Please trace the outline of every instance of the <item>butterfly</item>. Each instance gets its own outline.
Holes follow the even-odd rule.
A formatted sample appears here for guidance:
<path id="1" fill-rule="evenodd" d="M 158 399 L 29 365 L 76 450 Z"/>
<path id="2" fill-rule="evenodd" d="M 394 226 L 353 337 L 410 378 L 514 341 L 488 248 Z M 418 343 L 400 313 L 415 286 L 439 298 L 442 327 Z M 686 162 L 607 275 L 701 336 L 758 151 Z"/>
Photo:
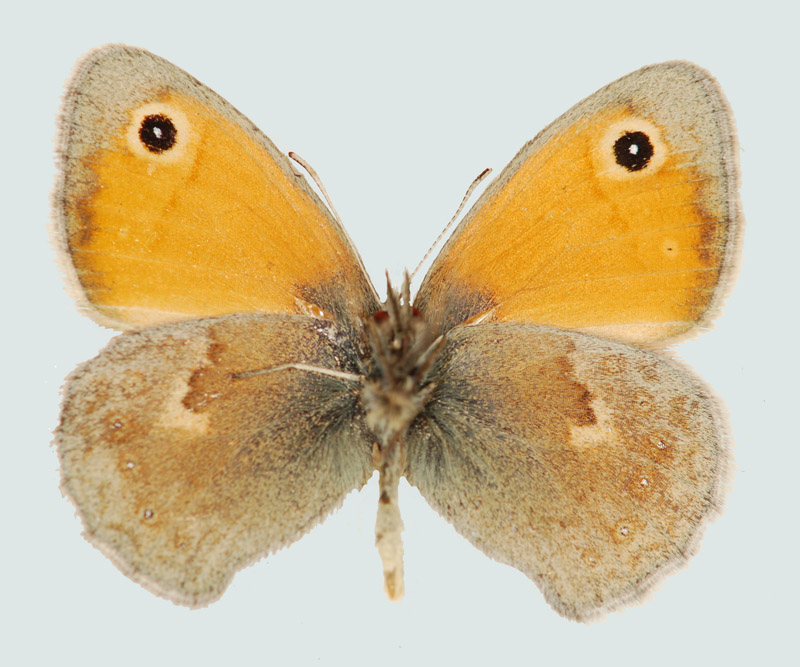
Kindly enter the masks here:
<path id="1" fill-rule="evenodd" d="M 557 613 L 586 621 L 638 598 L 695 551 L 705 525 L 721 506 L 730 459 L 720 407 L 706 386 L 664 350 L 710 324 L 733 277 L 740 243 L 736 141 L 728 104 L 713 77 L 690 62 L 668 62 L 640 69 L 584 99 L 525 145 L 465 215 L 430 268 L 412 301 L 408 277 L 381 302 L 342 225 L 286 156 L 229 103 L 177 67 L 145 50 L 107 45 L 80 60 L 65 96 L 60 125 L 60 169 L 54 198 L 56 238 L 64 270 L 81 309 L 100 324 L 124 331 L 68 377 L 56 437 L 64 491 L 78 509 L 87 535 L 124 573 L 159 595 L 193 608 L 215 601 L 240 568 L 297 540 L 380 471 L 376 539 L 389 597 L 403 595 L 403 563 L 398 485 L 402 476 L 476 548 L 532 578 Z"/>

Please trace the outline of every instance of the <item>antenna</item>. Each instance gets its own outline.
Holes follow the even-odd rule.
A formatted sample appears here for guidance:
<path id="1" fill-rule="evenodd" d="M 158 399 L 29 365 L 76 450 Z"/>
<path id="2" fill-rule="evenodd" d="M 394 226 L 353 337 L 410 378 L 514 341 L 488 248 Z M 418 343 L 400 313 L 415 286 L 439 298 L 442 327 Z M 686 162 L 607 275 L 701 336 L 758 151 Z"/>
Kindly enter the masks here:
<path id="1" fill-rule="evenodd" d="M 288 156 L 306 170 L 323 195 L 331 212 L 336 220 L 341 226 L 342 222 L 321 180 L 315 170 L 301 157 L 297 153 L 290 151 Z"/>
<path id="2" fill-rule="evenodd" d="M 428 250 L 409 277 L 409 284 L 421 267 L 448 232 L 461 213 L 466 203 L 478 185 L 492 172 L 492 168 L 486 168 L 475 178 L 467 190 L 456 212 Z"/>

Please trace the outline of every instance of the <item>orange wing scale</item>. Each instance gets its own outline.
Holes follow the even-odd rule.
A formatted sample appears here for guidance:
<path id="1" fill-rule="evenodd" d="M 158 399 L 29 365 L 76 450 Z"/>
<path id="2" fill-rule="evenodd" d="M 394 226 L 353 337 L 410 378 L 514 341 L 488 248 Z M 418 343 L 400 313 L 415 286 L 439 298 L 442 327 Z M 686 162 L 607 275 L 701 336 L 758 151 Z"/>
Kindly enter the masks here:
<path id="1" fill-rule="evenodd" d="M 421 288 L 415 305 L 430 318 L 442 317 L 437 326 L 444 331 L 464 321 L 522 321 L 584 331 L 639 344 L 661 343 L 687 332 L 707 316 L 724 282 L 731 218 L 730 175 L 720 168 L 720 156 L 706 155 L 713 138 L 673 131 L 653 116 L 619 103 L 590 114 L 573 114 L 573 122 L 559 121 L 549 135 L 526 146 L 469 213 L 433 265 Z M 614 160 L 615 139 L 628 130 L 645 130 L 655 151 L 647 168 L 629 172 Z"/>
<path id="2" fill-rule="evenodd" d="M 81 130 L 66 133 L 65 182 L 61 197 L 63 233 L 67 251 L 91 314 L 103 323 L 123 329 L 180 320 L 242 312 L 298 313 L 347 320 L 375 311 L 378 301 L 347 235 L 285 158 L 237 112 L 219 99 L 210 101 L 162 84 L 156 97 L 151 91 L 103 121 L 108 129 L 102 136 L 81 136 Z M 161 153 L 148 151 L 139 139 L 139 128 L 150 113 L 167 116 L 178 130 L 175 146 Z M 91 103 L 77 98 L 75 117 L 92 113 Z M 154 58 L 148 54 L 134 54 L 135 59 Z M 93 126 L 82 118 L 81 128 Z"/>

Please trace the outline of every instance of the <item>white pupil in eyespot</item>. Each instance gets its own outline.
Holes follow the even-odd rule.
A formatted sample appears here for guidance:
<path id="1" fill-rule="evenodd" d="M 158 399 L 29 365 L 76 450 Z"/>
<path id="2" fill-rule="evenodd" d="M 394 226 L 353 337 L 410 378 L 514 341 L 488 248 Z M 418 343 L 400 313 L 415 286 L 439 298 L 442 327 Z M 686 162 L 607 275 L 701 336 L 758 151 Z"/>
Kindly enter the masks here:
<path id="1" fill-rule="evenodd" d="M 635 155 L 638 153 L 639 149 L 637 144 L 632 144 L 629 148 L 629 153 L 633 155 Z"/>
<path id="2" fill-rule="evenodd" d="M 156 127 L 153 127 L 153 133 L 157 139 L 161 139 L 163 135 L 161 128 L 158 127 L 158 126 L 154 126 Z"/>

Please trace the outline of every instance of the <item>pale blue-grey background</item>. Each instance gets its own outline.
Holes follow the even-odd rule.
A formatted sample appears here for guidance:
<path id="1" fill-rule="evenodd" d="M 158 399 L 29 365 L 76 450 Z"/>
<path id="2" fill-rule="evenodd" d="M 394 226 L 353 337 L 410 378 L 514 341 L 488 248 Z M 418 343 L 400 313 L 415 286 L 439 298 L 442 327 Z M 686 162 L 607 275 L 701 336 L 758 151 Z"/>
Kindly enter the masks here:
<path id="1" fill-rule="evenodd" d="M 798 229 L 798 11 L 788 2 L 541 3 L 475 2 L 332 3 L 75 2 L 16 4 L 3 10 L 2 67 L 2 194 L 3 348 L 2 528 L 0 610 L 0 662 L 9 665 L 211 665 L 401 665 L 573 664 L 616 665 L 772 664 L 796 658 L 798 431 L 797 347 Z M 742 142 L 743 201 L 748 222 L 740 280 L 714 330 L 681 347 L 678 354 L 715 388 L 728 407 L 736 443 L 737 475 L 725 515 L 710 527 L 699 554 L 686 570 L 668 579 L 648 602 L 586 627 L 564 620 L 549 608 L 533 584 L 515 570 L 492 562 L 463 540 L 405 483 L 400 492 L 405 525 L 407 596 L 399 605 L 385 601 L 373 533 L 377 495 L 375 479 L 323 525 L 298 543 L 239 574 L 221 601 L 200 612 L 176 607 L 130 582 L 84 540 L 72 507 L 59 493 L 56 454 L 49 445 L 64 376 L 78 363 L 94 355 L 112 334 L 77 314 L 63 287 L 46 231 L 53 173 L 52 140 L 61 90 L 75 60 L 92 47 L 117 41 L 148 48 L 182 67 L 229 99 L 286 150 L 297 150 L 320 173 L 381 294 L 385 268 L 395 277 L 418 261 L 453 212 L 470 181 L 486 166 L 502 168 L 524 142 L 578 100 L 610 81 L 643 65 L 672 58 L 692 59 L 717 75 L 734 109 Z"/>

